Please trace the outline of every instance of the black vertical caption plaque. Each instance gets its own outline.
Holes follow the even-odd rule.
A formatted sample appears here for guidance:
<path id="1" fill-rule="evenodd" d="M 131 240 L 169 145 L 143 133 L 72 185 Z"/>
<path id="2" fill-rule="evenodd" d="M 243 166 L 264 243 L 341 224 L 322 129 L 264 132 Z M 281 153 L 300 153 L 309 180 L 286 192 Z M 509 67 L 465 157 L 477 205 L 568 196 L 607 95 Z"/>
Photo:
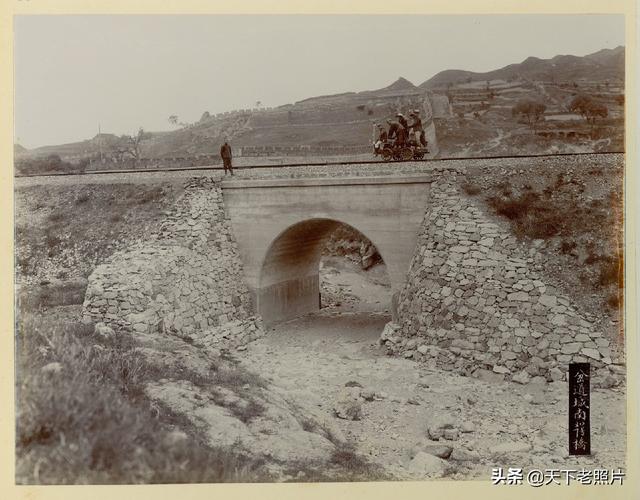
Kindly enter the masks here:
<path id="1" fill-rule="evenodd" d="M 569 365 L 569 455 L 591 455 L 590 442 L 590 363 L 573 363 Z"/>

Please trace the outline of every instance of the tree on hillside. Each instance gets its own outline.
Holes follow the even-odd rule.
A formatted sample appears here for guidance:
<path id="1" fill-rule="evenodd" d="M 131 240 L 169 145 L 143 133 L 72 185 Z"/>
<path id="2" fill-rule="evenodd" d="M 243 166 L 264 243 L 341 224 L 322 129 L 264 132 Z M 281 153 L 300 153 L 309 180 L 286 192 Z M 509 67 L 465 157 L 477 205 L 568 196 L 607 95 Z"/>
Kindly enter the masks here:
<path id="1" fill-rule="evenodd" d="M 168 120 L 170 124 L 179 126 L 183 128 L 189 128 L 193 126 L 193 124 L 179 121 L 179 119 L 177 115 L 171 115 L 168 119 Z M 209 112 L 205 112 L 201 118 L 200 122 L 201 121 L 207 118 L 210 117 Z M 206 118 L 205 117 L 206 114 Z"/>
<path id="2" fill-rule="evenodd" d="M 138 161 L 140 158 L 140 144 L 144 138 L 144 128 L 140 127 L 137 134 L 129 137 L 129 152 L 133 157 L 134 161 Z"/>
<path id="3" fill-rule="evenodd" d="M 142 140 L 146 137 L 143 129 L 141 126 L 135 136 L 126 135 L 122 135 L 112 151 L 110 153 L 112 160 L 118 162 L 122 162 L 128 159 L 133 159 L 135 163 L 140 159 L 141 155 L 140 146 Z"/>
<path id="4" fill-rule="evenodd" d="M 580 94 L 574 98 L 569 106 L 569 110 L 579 114 L 589 123 L 595 123 L 597 118 L 606 118 L 608 115 L 608 108 L 603 104 L 599 103 L 589 96 L 588 95 Z"/>
<path id="5" fill-rule="evenodd" d="M 530 100 L 520 100 L 512 109 L 512 116 L 518 116 L 522 117 L 526 120 L 530 127 L 535 128 L 535 125 L 542 119 L 547 106 L 542 103 Z"/>

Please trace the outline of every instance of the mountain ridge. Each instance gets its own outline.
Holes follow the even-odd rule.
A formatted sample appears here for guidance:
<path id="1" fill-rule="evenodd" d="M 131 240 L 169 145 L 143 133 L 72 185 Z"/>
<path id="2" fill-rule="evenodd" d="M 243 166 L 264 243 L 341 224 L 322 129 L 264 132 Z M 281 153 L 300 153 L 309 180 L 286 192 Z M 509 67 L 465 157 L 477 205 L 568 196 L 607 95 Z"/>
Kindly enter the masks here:
<path id="1" fill-rule="evenodd" d="M 619 77 L 624 78 L 624 68 L 625 46 L 618 46 L 613 49 L 602 49 L 594 53 L 583 56 L 564 54 L 557 55 L 549 59 L 544 59 L 533 56 L 529 56 L 520 63 L 510 64 L 498 69 L 485 72 L 475 72 L 457 69 L 448 69 L 440 72 L 418 85 L 418 88 L 426 90 L 445 86 L 451 83 L 457 83 L 462 80 L 471 78 L 471 81 L 522 78 L 533 80 L 565 79 L 570 80 L 582 78 L 593 78 L 593 71 L 602 73 L 603 79 Z"/>

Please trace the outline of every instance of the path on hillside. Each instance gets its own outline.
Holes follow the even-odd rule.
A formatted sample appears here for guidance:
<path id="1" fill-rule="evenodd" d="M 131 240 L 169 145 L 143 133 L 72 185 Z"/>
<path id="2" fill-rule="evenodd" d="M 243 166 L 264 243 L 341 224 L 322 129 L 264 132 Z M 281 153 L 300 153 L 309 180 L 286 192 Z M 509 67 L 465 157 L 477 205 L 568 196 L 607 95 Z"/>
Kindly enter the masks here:
<path id="1" fill-rule="evenodd" d="M 379 303 L 381 290 L 379 280 L 368 287 L 362 286 L 366 278 L 353 271 L 353 267 L 338 269 L 325 266 L 323 276 L 341 284 L 361 302 L 348 301 L 342 306 L 279 324 L 270 330 L 266 336 L 249 345 L 240 359 L 247 367 L 286 389 L 294 397 L 313 404 L 335 420 L 350 441 L 356 443 L 358 452 L 396 478 L 402 479 L 434 477 L 416 471 L 411 459 L 427 446 L 446 445 L 456 450 L 446 462 L 449 477 L 457 479 L 474 477 L 488 481 L 494 466 L 512 467 L 565 468 L 624 467 L 625 433 L 625 403 L 623 390 L 594 390 L 592 394 L 592 444 L 595 454 L 591 457 L 580 458 L 568 457 L 566 429 L 567 386 L 561 381 L 545 386 L 525 386 L 513 383 L 486 382 L 418 364 L 413 361 L 386 356 L 376 341 L 389 318 L 388 303 Z M 333 416 L 335 404 L 345 390 L 345 385 L 359 385 L 376 393 L 376 399 L 362 402 L 361 420 L 344 420 Z M 459 431 L 457 439 L 433 441 L 428 438 L 427 428 L 437 422 L 448 422 Z M 490 449 L 500 444 L 511 451 L 500 452 Z"/>

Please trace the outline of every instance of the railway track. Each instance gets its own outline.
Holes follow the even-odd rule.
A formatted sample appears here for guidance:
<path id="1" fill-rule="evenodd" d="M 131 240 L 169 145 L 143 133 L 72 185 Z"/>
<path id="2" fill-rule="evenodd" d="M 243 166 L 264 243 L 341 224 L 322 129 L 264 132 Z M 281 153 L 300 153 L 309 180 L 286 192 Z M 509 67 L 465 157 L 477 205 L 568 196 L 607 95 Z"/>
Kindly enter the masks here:
<path id="1" fill-rule="evenodd" d="M 624 154 L 624 151 L 609 151 L 607 152 L 573 153 L 540 154 L 534 155 L 511 155 L 444 158 L 437 158 L 417 160 L 413 159 L 393 161 L 371 160 L 324 162 L 311 162 L 280 164 L 263 164 L 239 166 L 234 166 L 233 170 L 274 169 L 294 167 L 326 166 L 387 164 L 410 163 L 431 163 L 459 161 L 507 159 L 569 157 L 620 154 Z M 113 174 L 148 173 L 186 171 L 223 170 L 222 165 L 210 166 L 170 167 L 164 167 L 137 169 L 121 169 L 93 170 L 82 172 L 54 172 L 43 174 L 20 174 L 13 177 L 18 178 L 28 178 L 97 175 Z"/>

